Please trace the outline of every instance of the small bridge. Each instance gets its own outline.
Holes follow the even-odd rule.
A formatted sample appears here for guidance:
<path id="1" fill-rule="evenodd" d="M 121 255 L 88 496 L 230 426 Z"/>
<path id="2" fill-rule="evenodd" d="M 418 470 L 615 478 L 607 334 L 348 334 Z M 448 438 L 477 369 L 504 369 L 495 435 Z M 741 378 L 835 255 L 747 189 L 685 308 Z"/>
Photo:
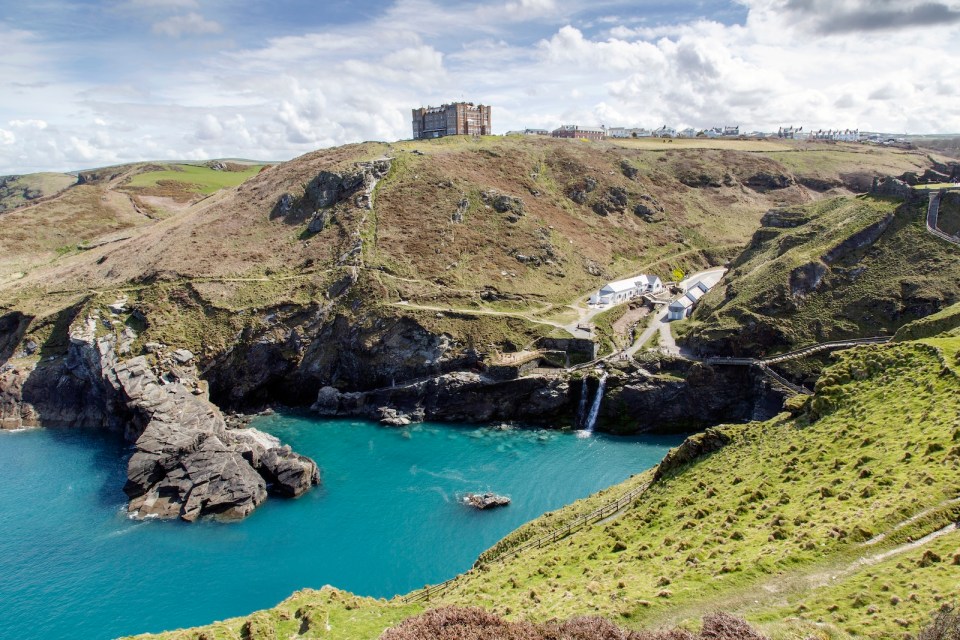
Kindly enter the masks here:
<path id="1" fill-rule="evenodd" d="M 887 336 L 872 337 L 834 341 L 819 343 L 764 359 L 733 357 L 710 357 L 703 359 L 704 363 L 712 365 L 756 366 L 766 375 L 776 382 L 797 394 L 811 395 L 813 392 L 806 388 L 793 383 L 771 369 L 769 365 L 807 357 L 816 353 L 824 351 L 831 351 L 871 344 L 882 344 L 890 341 L 891 337 Z"/>

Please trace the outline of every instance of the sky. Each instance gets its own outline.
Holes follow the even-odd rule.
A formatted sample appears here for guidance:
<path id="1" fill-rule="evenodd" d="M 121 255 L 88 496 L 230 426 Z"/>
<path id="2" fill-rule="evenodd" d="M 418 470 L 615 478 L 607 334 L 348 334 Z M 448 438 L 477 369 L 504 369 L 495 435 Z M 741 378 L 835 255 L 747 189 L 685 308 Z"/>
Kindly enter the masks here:
<path id="1" fill-rule="evenodd" d="M 560 125 L 701 128 L 739 124 L 742 131 L 774 131 L 781 125 L 907 133 L 960 133 L 960 0 L 281 0 L 0 0 L 0 174 L 73 170 L 140 160 L 239 158 L 285 160 L 319 148 L 367 140 L 391 141 L 411 137 L 411 108 L 461 100 L 492 105 L 494 133 L 530 127 L 551 129 Z"/>

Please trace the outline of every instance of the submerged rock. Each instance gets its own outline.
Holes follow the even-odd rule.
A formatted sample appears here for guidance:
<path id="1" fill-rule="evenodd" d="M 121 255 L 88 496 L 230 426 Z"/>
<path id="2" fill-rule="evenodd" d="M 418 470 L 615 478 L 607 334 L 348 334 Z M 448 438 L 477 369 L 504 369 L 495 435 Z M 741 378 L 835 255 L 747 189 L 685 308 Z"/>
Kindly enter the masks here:
<path id="1" fill-rule="evenodd" d="M 464 496 L 462 501 L 466 505 L 481 510 L 510 505 L 511 499 L 505 496 L 498 495 L 490 492 L 481 494 L 473 493 L 469 493 Z"/>

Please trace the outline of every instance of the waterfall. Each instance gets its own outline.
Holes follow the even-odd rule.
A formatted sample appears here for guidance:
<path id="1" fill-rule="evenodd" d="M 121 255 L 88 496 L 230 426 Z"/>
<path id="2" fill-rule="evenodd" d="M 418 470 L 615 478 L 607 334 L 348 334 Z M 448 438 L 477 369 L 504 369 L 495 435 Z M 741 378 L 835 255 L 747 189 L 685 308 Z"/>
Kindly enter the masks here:
<path id="1" fill-rule="evenodd" d="M 587 407 L 587 399 L 588 393 L 587 378 L 586 375 L 583 379 L 578 411 L 577 415 L 576 426 L 582 428 L 586 417 Z"/>
<path id="2" fill-rule="evenodd" d="M 604 392 L 607 375 L 605 371 L 601 375 L 598 382 L 598 388 L 584 427 L 585 432 L 589 434 L 593 432 L 594 425 L 599 412 L 600 406 Z"/>

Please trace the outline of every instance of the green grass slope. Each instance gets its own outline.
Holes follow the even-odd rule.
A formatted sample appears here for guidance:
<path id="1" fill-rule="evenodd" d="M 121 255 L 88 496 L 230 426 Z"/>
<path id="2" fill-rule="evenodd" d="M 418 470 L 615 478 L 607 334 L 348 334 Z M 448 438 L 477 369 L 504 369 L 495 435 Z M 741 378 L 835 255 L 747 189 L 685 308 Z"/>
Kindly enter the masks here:
<path id="1" fill-rule="evenodd" d="M 960 192 L 956 191 L 951 191 L 944 194 L 941 198 L 938 219 L 938 227 L 943 231 L 951 235 L 960 235 Z"/>
<path id="2" fill-rule="evenodd" d="M 135 175 L 124 185 L 125 190 L 136 192 L 149 192 L 165 186 L 174 187 L 179 184 L 182 191 L 202 194 L 210 194 L 225 188 L 238 186 L 261 171 L 264 165 L 229 165 L 233 170 L 218 170 L 205 165 L 173 164 L 167 166 Z"/>
<path id="3" fill-rule="evenodd" d="M 904 204 L 892 200 L 862 196 L 823 200 L 818 203 L 771 212 L 743 254 L 735 260 L 721 284 L 703 298 L 687 330 L 689 344 L 707 353 L 767 355 L 812 343 L 846 338 L 893 334 L 901 326 L 960 300 L 960 256 L 955 247 L 926 232 L 921 203 Z"/>
<path id="4" fill-rule="evenodd" d="M 658 480 L 620 516 L 589 527 L 561 540 L 499 563 L 487 553 L 480 564 L 426 604 L 479 605 L 509 618 L 539 621 L 589 614 L 600 615 L 629 628 L 695 626 L 704 613 L 722 610 L 742 615 L 775 638 L 889 638 L 920 629 L 941 606 L 956 601 L 960 559 L 960 533 L 953 524 L 960 518 L 960 338 L 945 337 L 845 351 L 825 374 L 814 397 L 791 402 L 791 412 L 768 422 L 717 428 L 708 439 L 727 445 L 700 458 L 674 454 Z M 303 592 L 273 610 L 195 630 L 176 632 L 162 638 L 231 638 L 247 624 L 246 638 L 282 637 L 250 632 L 250 623 L 269 617 L 295 627 L 291 612 L 329 607 L 329 592 Z M 359 601 L 354 638 L 374 638 L 400 615 L 417 608 L 395 601 Z M 564 522 L 589 506 L 589 501 L 542 517 L 499 545 L 503 548 Z M 309 624 L 301 637 L 327 637 Z M 646 479 L 639 476 L 626 483 L 632 487 Z"/>
<path id="5" fill-rule="evenodd" d="M 895 335 L 895 339 L 900 341 L 934 337 L 940 334 L 955 336 L 960 335 L 960 302 L 944 309 L 939 312 L 912 322 L 900 328 Z"/>

